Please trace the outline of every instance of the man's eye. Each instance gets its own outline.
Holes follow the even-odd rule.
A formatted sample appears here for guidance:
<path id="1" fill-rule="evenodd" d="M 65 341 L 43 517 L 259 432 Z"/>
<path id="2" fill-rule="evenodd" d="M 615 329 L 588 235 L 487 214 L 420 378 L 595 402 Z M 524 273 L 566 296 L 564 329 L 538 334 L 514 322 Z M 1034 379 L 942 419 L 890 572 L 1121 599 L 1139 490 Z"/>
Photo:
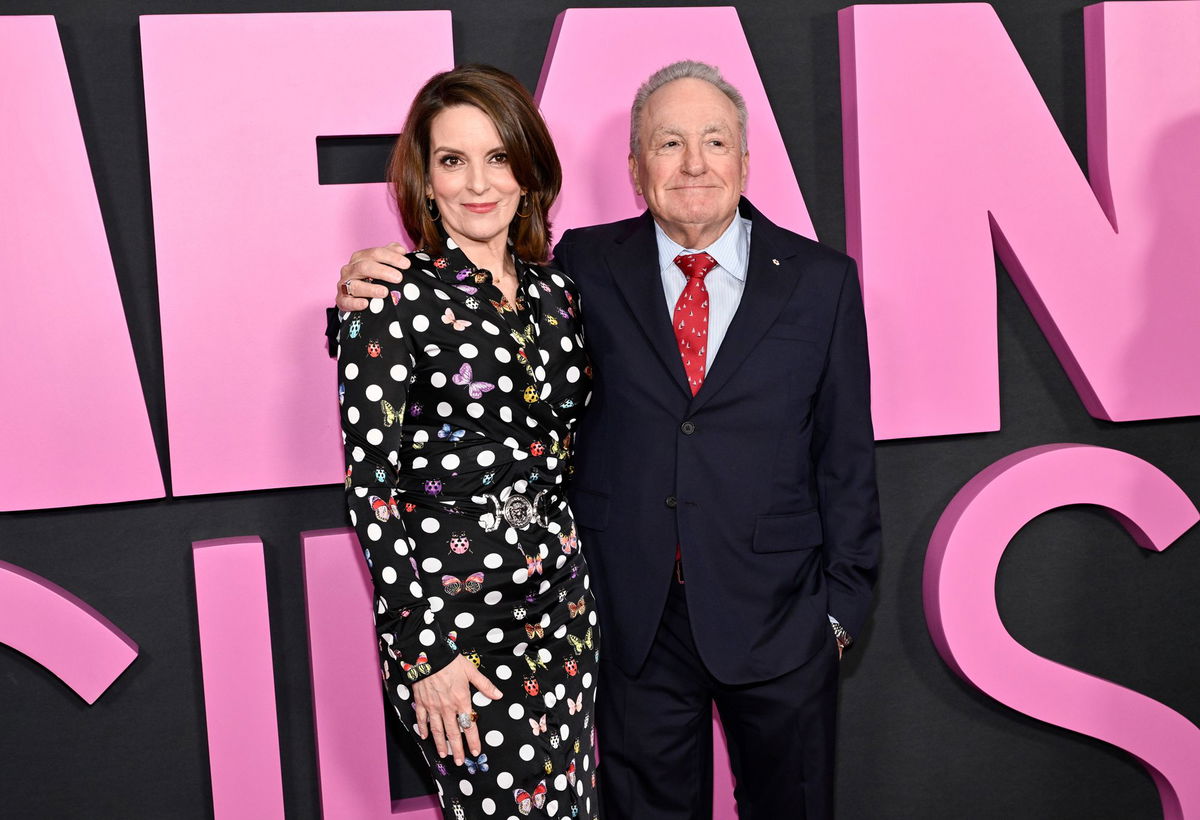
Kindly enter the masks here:
<path id="1" fill-rule="evenodd" d="M 680 144 L 678 140 L 669 140 L 664 142 L 662 146 L 664 148 L 672 148 L 676 147 Z"/>

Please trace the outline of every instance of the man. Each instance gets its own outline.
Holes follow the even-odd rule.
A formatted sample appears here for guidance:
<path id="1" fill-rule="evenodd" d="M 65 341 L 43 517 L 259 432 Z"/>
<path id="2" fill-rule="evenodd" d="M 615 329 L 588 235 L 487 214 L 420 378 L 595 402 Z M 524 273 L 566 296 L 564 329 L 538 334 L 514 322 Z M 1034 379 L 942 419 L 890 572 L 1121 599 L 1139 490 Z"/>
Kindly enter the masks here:
<path id="1" fill-rule="evenodd" d="M 831 817 L 833 750 L 838 658 L 867 619 L 880 541 L 864 316 L 855 266 L 847 256 L 775 226 L 742 197 L 749 162 L 744 101 L 712 66 L 685 60 L 658 71 L 639 90 L 632 109 L 630 169 L 649 210 L 638 218 L 565 232 L 555 258 L 579 287 L 589 352 L 596 370 L 595 393 L 577 437 L 572 503 L 595 583 L 604 642 L 597 724 L 603 750 L 602 804 L 607 818 L 703 818 L 711 815 L 711 706 L 715 702 L 726 734 L 741 820 Z M 394 248 L 357 253 L 344 271 L 339 307 L 353 310 L 384 289 L 360 278 L 396 279 L 382 261 L 404 267 Z"/>

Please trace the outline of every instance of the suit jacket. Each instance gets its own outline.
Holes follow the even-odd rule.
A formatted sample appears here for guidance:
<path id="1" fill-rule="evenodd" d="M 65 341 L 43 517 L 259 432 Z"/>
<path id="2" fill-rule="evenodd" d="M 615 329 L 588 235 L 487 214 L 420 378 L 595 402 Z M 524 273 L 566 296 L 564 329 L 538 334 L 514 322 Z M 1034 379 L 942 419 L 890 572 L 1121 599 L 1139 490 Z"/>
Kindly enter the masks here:
<path id="1" fill-rule="evenodd" d="M 865 325 L 856 267 L 849 257 L 774 225 L 743 198 L 739 211 L 752 222 L 748 272 L 741 302 L 698 394 L 688 388 L 661 283 L 653 221 L 648 212 L 634 219 L 568 231 L 556 247 L 556 259 L 579 287 L 587 347 L 596 370 L 592 399 L 577 433 L 571 500 L 593 578 L 608 659 L 634 675 L 646 659 L 664 607 L 677 544 L 681 545 L 688 606 L 697 648 L 709 671 L 729 685 L 767 680 L 796 668 L 834 640 L 826 614 L 833 614 L 852 635 L 860 634 L 868 615 L 880 541 Z"/>

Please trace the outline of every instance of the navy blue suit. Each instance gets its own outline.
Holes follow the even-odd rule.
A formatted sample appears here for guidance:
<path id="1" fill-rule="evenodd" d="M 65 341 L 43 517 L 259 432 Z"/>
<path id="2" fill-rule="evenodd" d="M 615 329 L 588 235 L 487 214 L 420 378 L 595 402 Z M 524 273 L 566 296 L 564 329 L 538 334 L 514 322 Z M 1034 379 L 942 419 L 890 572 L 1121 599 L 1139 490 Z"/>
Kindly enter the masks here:
<path id="1" fill-rule="evenodd" d="M 605 665 L 633 682 L 648 663 L 672 595 L 684 606 L 696 652 L 717 689 L 770 682 L 822 658 L 821 687 L 836 689 L 836 665 L 823 662 L 835 649 L 828 613 L 856 636 L 868 618 L 880 542 L 865 326 L 859 284 L 852 258 L 774 225 L 743 198 L 739 212 L 752 221 L 749 264 L 742 300 L 700 390 L 694 397 L 688 388 L 660 279 L 653 221 L 648 212 L 631 220 L 567 231 L 556 248 L 556 260 L 578 285 L 588 350 L 596 371 L 592 400 L 576 437 L 576 464 L 571 500 L 593 576 L 604 637 Z M 603 712 L 625 708 L 631 698 L 606 689 L 602 678 L 600 729 L 606 767 L 620 755 L 608 745 L 621 733 L 621 745 L 634 742 L 635 727 L 606 728 L 629 718 Z M 714 693 L 730 743 L 742 802 L 744 781 L 729 718 Z M 672 590 L 676 544 L 681 546 L 685 585 Z M 615 806 L 606 792 L 607 816 L 642 817 L 629 806 Z M 665 809 L 646 817 L 678 817 Z M 637 800 L 634 788 L 616 798 Z M 612 785 L 613 772 L 605 771 L 600 780 Z M 834 694 L 819 709 L 831 711 Z M 827 749 L 832 754 L 832 714 Z"/>

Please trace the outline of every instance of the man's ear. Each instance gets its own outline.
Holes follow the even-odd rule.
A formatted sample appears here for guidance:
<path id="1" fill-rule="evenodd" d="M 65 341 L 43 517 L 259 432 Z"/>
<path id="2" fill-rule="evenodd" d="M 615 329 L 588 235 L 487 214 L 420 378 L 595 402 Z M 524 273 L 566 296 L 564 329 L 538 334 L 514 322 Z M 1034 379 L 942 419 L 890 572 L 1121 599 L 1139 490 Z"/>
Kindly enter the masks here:
<path id="1" fill-rule="evenodd" d="M 749 158 L 750 156 L 748 151 L 742 155 L 742 176 L 741 193 L 744 193 L 748 179 Z"/>
<path id="2" fill-rule="evenodd" d="M 643 192 L 641 188 L 638 170 L 638 164 L 636 156 L 631 152 L 628 157 L 628 166 L 632 181 L 635 191 L 639 196 L 643 196 Z"/>

